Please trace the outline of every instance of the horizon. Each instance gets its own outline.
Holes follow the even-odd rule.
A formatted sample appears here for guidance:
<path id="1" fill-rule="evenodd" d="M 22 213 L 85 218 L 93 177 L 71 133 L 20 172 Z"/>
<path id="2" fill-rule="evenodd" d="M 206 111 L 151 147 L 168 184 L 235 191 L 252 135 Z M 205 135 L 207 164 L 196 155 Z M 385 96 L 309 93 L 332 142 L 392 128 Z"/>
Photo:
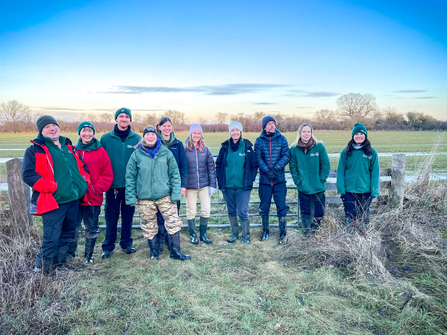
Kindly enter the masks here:
<path id="1" fill-rule="evenodd" d="M 262 112 L 268 114 L 280 113 L 310 118 L 320 109 L 336 110 L 336 100 L 342 95 L 350 93 L 373 94 L 380 108 L 394 107 L 401 115 L 413 110 L 446 120 L 447 92 L 447 41 L 447 2 L 438 0 L 423 4 L 419 1 L 323 0 L 316 3 L 312 1 L 256 2 L 250 1 L 219 4 L 202 1 L 161 3 L 151 1 L 131 0 L 125 3 L 115 0 L 66 0 L 58 2 L 43 0 L 0 3 L 0 44 L 3 48 L 0 70 L 0 102 L 15 100 L 29 106 L 33 112 L 49 114 L 74 121 L 82 114 L 112 113 L 124 105 L 136 114 L 161 113 L 171 109 L 182 112 L 188 120 L 206 119 L 210 122 L 218 112 L 233 114 Z"/>

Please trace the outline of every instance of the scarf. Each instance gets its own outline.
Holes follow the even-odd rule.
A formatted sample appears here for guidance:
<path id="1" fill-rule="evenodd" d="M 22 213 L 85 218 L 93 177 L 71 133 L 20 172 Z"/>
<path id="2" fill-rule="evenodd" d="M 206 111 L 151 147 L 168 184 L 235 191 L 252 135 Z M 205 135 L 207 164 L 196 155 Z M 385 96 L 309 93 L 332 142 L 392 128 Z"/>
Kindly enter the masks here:
<path id="1" fill-rule="evenodd" d="M 315 144 L 313 138 L 312 140 L 312 136 L 307 143 L 304 143 L 301 139 L 301 138 L 299 139 L 298 144 L 301 150 L 306 154 L 313 146 Z"/>

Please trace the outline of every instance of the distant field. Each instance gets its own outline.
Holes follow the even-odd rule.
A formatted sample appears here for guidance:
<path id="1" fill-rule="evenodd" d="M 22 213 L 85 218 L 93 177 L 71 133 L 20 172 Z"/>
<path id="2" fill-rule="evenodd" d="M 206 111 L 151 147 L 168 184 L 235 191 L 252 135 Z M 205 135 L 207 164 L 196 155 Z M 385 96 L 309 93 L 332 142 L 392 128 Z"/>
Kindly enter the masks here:
<path id="1" fill-rule="evenodd" d="M 379 153 L 399 153 L 422 152 L 430 152 L 435 142 L 439 144 L 439 152 L 447 152 L 447 138 L 444 133 L 423 131 L 417 132 L 400 131 L 398 132 L 370 132 L 369 137 L 373 145 Z M 0 158 L 17 157 L 23 157 L 24 151 L 30 145 L 29 141 L 36 136 L 33 132 L 25 134 L 0 134 Z M 329 154 L 339 154 L 350 138 L 350 132 L 336 131 L 320 131 L 315 133 L 316 137 L 323 141 Z M 229 133 L 205 133 L 205 143 L 209 147 L 213 154 L 217 154 L 222 142 L 229 138 Z M 419 164 L 424 162 L 426 156 L 407 156 L 407 170 L 415 170 Z M 447 154 L 437 156 L 434 167 L 435 171 L 440 172 L 446 172 L 447 168 Z M 380 164 L 382 168 L 387 168 L 391 166 L 391 157 L 380 157 Z M 259 133 L 244 133 L 244 137 L 254 142 Z M 284 133 L 290 144 L 296 139 L 296 133 Z M 338 157 L 331 157 L 331 169 L 336 169 L 338 161 Z M 76 142 L 79 136 L 74 133 L 63 134 Z M 183 141 L 187 138 L 188 133 L 178 133 L 177 137 Z M 5 163 L 0 163 L 0 173 L 5 175 Z M 20 150 L 4 150 L 6 149 L 22 149 Z M 102 135 L 98 134 L 98 139 Z"/>

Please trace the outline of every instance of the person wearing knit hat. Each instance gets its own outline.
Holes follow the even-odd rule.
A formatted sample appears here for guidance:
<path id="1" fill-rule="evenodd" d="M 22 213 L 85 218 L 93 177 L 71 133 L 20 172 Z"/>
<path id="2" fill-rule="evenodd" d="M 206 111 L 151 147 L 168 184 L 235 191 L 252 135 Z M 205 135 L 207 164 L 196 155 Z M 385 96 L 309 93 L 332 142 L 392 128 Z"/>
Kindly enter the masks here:
<path id="1" fill-rule="evenodd" d="M 212 242 L 207 235 L 207 227 L 210 215 L 210 211 L 211 197 L 217 189 L 217 183 L 215 173 L 214 159 L 209 148 L 205 146 L 203 139 L 203 134 L 201 126 L 197 124 L 193 124 L 190 128 L 189 133 L 190 135 L 185 144 L 187 162 L 188 166 L 188 174 L 187 187 L 185 195 L 186 199 L 188 225 L 191 239 L 191 243 L 196 244 L 200 243 L 197 241 L 195 217 L 197 209 L 197 197 L 200 198 L 201 213 L 200 220 L 200 240 L 207 244 Z"/>
<path id="2" fill-rule="evenodd" d="M 30 214 L 42 216 L 43 232 L 43 241 L 35 262 L 35 271 L 41 272 L 45 275 L 49 275 L 53 267 L 58 268 L 64 268 L 67 260 L 67 250 L 69 241 L 75 233 L 76 227 L 79 222 L 79 209 L 81 200 L 88 201 L 85 195 L 90 183 L 90 177 L 86 170 L 85 166 L 78 153 L 73 147 L 70 139 L 60 135 L 60 129 L 56 120 L 51 115 L 45 115 L 38 118 L 36 125 L 39 133 L 25 153 L 22 168 L 22 180 L 32 188 L 33 192 L 30 203 Z"/>
<path id="3" fill-rule="evenodd" d="M 132 117 L 130 109 L 123 107 L 115 111 L 115 117 L 116 123 L 113 130 L 103 135 L 100 140 L 101 146 L 105 149 L 109 156 L 113 172 L 113 179 L 111 187 L 106 193 L 106 203 L 105 207 L 106 217 L 106 232 L 105 239 L 102 244 L 103 253 L 102 256 L 103 259 L 109 258 L 114 251 L 117 234 L 117 225 L 121 213 L 121 232 L 120 245 L 124 252 L 128 254 L 133 254 L 136 250 L 132 245 L 132 224 L 135 207 L 126 204 L 125 193 L 125 176 L 127 163 L 136 146 L 141 141 L 141 136 L 135 133 L 131 129 L 131 125 Z"/>
<path id="4" fill-rule="evenodd" d="M 225 195 L 224 197 L 227 208 L 228 217 L 231 227 L 231 236 L 226 242 L 235 243 L 239 236 L 238 215 L 241 222 L 242 232 L 242 244 L 250 244 L 250 227 L 248 211 L 251 192 L 257 173 L 257 164 L 256 157 L 253 150 L 253 144 L 248 140 L 242 138 L 242 126 L 240 122 L 235 121 L 230 123 L 229 129 L 231 138 L 223 142 L 216 161 L 216 171 L 219 187 Z"/>
<path id="5" fill-rule="evenodd" d="M 88 189 L 86 194 L 88 201 L 81 204 L 80 209 L 82 219 L 78 224 L 76 228 L 76 235 L 69 241 L 68 248 L 68 257 L 71 258 L 75 257 L 78 244 L 78 239 L 80 235 L 81 225 L 83 219 L 85 229 L 84 233 L 85 239 L 85 263 L 89 264 L 93 263 L 93 253 L 97 237 L 100 233 L 99 228 L 99 217 L 103 200 L 103 193 L 109 190 L 113 179 L 113 172 L 108 154 L 95 137 L 95 128 L 89 121 L 79 123 L 78 130 L 80 137 L 76 146 L 76 150 L 81 156 L 88 169 L 90 175 L 91 185 Z"/>
<path id="6" fill-rule="evenodd" d="M 277 208 L 277 215 L 279 222 L 279 244 L 282 244 L 286 236 L 286 225 L 287 221 L 286 217 L 289 207 L 285 202 L 287 193 L 285 174 L 285 167 L 288 163 L 290 159 L 290 153 L 287 140 L 276 127 L 276 121 L 272 116 L 267 116 L 262 119 L 262 130 L 260 135 L 255 142 L 255 152 L 260 172 L 259 193 L 260 200 L 259 211 L 261 215 L 263 230 L 261 241 L 269 239 L 269 214 L 272 195 Z"/>
<path id="7" fill-rule="evenodd" d="M 143 138 L 144 138 L 146 134 L 150 132 L 156 134 L 157 136 L 157 132 L 155 127 L 150 125 L 146 127 L 143 131 Z"/>
<path id="8" fill-rule="evenodd" d="M 362 124 L 357 122 L 354 126 L 351 135 L 351 139 L 341 153 L 337 170 L 337 190 L 340 195 L 344 205 L 345 213 L 345 224 L 349 233 L 358 232 L 365 235 L 365 230 L 369 220 L 369 209 L 372 199 L 379 196 L 380 192 L 380 167 L 377 152 L 371 145 L 371 143 L 367 137 L 367 128 Z"/>

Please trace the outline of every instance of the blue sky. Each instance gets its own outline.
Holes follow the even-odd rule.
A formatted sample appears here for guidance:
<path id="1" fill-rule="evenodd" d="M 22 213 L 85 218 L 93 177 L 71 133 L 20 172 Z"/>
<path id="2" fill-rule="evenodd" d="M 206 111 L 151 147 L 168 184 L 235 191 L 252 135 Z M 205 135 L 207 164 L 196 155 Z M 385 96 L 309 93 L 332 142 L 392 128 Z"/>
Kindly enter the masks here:
<path id="1" fill-rule="evenodd" d="M 213 1 L 81 1 L 17 1 L 0 3 L 0 102 L 16 99 L 39 112 L 51 113 L 60 117 L 76 117 L 81 113 L 104 113 L 125 106 L 137 113 L 153 112 L 160 113 L 169 109 L 181 111 L 192 121 L 202 118 L 211 119 L 216 112 L 236 113 L 277 112 L 307 116 L 322 108 L 335 109 L 338 96 L 349 93 L 372 93 L 381 108 L 396 107 L 400 113 L 417 110 L 446 120 L 447 84 L 447 1 L 327 1 L 228 1 L 220 3 Z"/>

